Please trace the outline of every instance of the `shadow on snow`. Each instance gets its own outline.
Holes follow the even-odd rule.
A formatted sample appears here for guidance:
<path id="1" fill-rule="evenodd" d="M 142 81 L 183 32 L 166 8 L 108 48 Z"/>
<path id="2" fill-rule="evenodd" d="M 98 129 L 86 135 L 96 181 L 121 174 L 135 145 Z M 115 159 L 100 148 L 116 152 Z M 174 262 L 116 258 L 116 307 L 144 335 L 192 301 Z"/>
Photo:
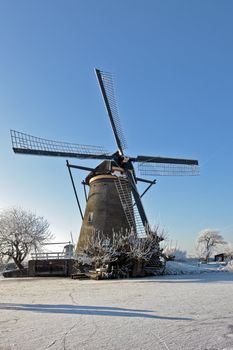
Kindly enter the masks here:
<path id="1" fill-rule="evenodd" d="M 123 308 L 112 307 L 92 306 L 71 305 L 67 304 L 49 305 L 51 304 L 24 304 L 4 303 L 0 303 L 0 309 L 5 310 L 24 311 L 28 311 L 40 313 L 69 314 L 79 315 L 100 316 L 126 317 L 135 317 L 155 319 L 174 320 L 192 320 L 191 318 L 179 317 L 162 316 L 151 314 L 152 310 L 139 310 Z"/>

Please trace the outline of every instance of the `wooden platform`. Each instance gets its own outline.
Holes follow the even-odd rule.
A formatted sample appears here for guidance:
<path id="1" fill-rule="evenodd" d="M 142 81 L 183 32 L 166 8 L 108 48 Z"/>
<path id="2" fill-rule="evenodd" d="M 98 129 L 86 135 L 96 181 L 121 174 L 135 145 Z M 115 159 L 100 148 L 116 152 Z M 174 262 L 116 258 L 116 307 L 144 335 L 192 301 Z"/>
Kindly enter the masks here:
<path id="1" fill-rule="evenodd" d="M 71 277 L 73 279 L 83 280 L 86 279 L 90 279 L 90 277 L 84 273 L 75 273 L 77 274 L 72 274 Z"/>

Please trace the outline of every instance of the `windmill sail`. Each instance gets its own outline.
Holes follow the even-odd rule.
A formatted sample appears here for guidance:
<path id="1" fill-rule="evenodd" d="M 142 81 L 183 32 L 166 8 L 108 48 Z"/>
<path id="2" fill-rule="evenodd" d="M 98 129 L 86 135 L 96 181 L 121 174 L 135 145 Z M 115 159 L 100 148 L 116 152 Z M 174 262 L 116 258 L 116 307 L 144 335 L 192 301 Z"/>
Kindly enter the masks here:
<path id="1" fill-rule="evenodd" d="M 146 163 L 138 163 L 138 169 L 141 175 L 148 176 L 194 176 L 199 175 L 199 167 L 196 165 L 187 165 L 183 164 L 179 165 L 177 164 L 155 163 L 148 163 L 144 162 Z"/>
<path id="2" fill-rule="evenodd" d="M 134 217 L 133 204 L 132 196 L 129 184 L 126 178 L 118 177 L 114 180 L 114 181 L 119 197 L 121 204 L 123 209 L 130 228 L 136 228 L 135 219 Z"/>
<path id="3" fill-rule="evenodd" d="M 123 131 L 121 127 L 118 111 L 115 95 L 114 87 L 113 78 L 112 74 L 101 71 L 97 69 L 95 69 L 97 77 L 102 94 L 107 111 L 110 121 L 116 142 L 119 150 L 120 150 L 121 154 L 123 154 L 123 150 L 127 148 L 126 143 L 126 142 Z"/>
<path id="4" fill-rule="evenodd" d="M 123 209 L 130 228 L 131 228 L 136 232 L 138 236 L 144 236 L 145 234 L 145 228 L 141 219 L 140 213 L 139 212 L 138 207 L 133 205 L 133 198 L 131 189 L 128 182 L 125 178 L 117 177 L 115 180 L 115 186 L 116 186 L 120 201 Z"/>
<path id="5" fill-rule="evenodd" d="M 134 174 L 134 169 L 132 163 L 131 165 L 132 169 L 130 172 L 130 170 L 126 168 L 125 171 L 127 177 L 130 185 L 131 187 L 132 194 L 135 202 L 136 208 L 137 206 L 137 211 L 139 214 L 142 224 L 144 227 L 148 226 L 148 221 L 143 205 L 139 194 L 136 186 Z"/>
<path id="6" fill-rule="evenodd" d="M 11 137 L 13 149 L 15 153 L 31 154 L 36 155 L 54 156 L 63 157 L 71 157 L 85 159 L 111 159 L 111 156 L 105 151 L 103 147 L 97 146 L 85 145 L 62 142 L 51 140 L 44 139 L 13 130 L 11 130 Z"/>
<path id="7" fill-rule="evenodd" d="M 157 163 L 177 164 L 192 165 L 198 165 L 198 161 L 197 160 L 181 158 L 174 158 L 151 156 L 146 156 L 140 155 L 135 158 L 130 158 L 131 161 L 138 162 Z"/>
<path id="8" fill-rule="evenodd" d="M 138 169 L 141 175 L 158 176 L 188 176 L 199 175 L 199 170 L 198 161 L 190 159 L 171 158 L 161 157 L 143 156 L 139 156 L 135 158 L 129 158 L 134 162 L 138 162 Z"/>

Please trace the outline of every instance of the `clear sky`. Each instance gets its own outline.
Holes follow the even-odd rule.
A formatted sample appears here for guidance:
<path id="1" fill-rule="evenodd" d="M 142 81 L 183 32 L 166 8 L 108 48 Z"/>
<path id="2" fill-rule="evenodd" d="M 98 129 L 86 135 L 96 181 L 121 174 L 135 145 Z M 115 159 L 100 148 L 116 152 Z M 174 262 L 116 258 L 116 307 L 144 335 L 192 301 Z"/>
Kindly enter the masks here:
<path id="1" fill-rule="evenodd" d="M 128 145 L 127 155 L 148 155 L 193 158 L 199 160 L 201 175 L 197 177 L 159 177 L 157 183 L 144 198 L 144 205 L 151 223 L 157 223 L 168 232 L 169 239 L 184 249 L 192 252 L 198 232 L 205 228 L 219 229 L 226 240 L 233 242 L 233 156 L 233 97 L 233 1 L 229 0 L 181 0 L 120 0 L 116 1 L 102 0 L 52 0 L 48 1 L 0 0 L 0 157 L 1 161 L 0 182 L 0 208 L 18 205 L 46 217 L 57 240 L 70 240 L 70 230 L 77 240 L 81 222 L 64 159 L 13 154 L 11 147 L 10 128 L 40 137 L 83 144 L 102 145 L 110 151 L 115 151 L 116 147 L 94 73 L 94 67 L 114 73 L 120 117 Z M 78 171 L 74 173 L 80 195 L 83 199 L 83 191 L 80 183 L 87 173 Z M 94 162 L 70 160 L 74 164 L 93 166 Z"/>

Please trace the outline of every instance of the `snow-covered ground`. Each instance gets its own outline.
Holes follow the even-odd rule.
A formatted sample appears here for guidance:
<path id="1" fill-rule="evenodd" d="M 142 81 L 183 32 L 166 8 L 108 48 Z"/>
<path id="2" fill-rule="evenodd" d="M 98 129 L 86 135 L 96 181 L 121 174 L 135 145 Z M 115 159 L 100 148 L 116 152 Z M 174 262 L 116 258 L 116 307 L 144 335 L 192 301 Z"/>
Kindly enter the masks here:
<path id="1" fill-rule="evenodd" d="M 220 262 L 211 262 L 207 264 L 203 263 L 199 263 L 196 261 L 188 260 L 184 262 L 174 261 L 168 261 L 166 264 L 166 272 L 165 270 L 166 275 L 170 275 L 189 274 L 196 274 L 210 272 L 215 272 L 232 271 L 233 273 L 233 261 L 229 262 L 230 263 Z"/>
<path id="2" fill-rule="evenodd" d="M 32 350 L 49 349 L 53 350 L 86 349 L 92 350 L 99 349 L 113 349 L 120 350 L 124 349 L 187 350 L 233 350 L 233 273 L 227 272 L 214 272 L 209 273 L 156 277 L 124 280 L 94 281 L 89 280 L 81 281 L 65 278 L 42 278 L 0 279 L 0 350 Z"/>

